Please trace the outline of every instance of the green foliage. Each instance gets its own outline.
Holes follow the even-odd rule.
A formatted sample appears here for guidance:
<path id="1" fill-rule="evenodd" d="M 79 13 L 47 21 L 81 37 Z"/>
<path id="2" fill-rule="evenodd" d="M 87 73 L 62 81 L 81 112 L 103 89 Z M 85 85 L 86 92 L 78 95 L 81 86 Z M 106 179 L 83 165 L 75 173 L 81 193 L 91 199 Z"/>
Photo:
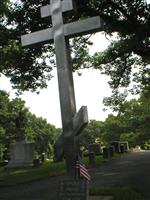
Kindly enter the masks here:
<path id="1" fill-rule="evenodd" d="M 27 90 L 35 91 L 39 88 L 43 88 L 47 87 L 47 81 L 52 78 L 51 71 L 55 65 L 54 58 L 54 50 L 53 45 L 48 44 L 42 45 L 38 45 L 30 47 L 24 49 L 21 47 L 21 43 L 20 39 L 21 35 L 50 27 L 51 26 L 50 21 L 46 19 L 42 19 L 40 15 L 40 7 L 49 3 L 49 1 L 42 0 L 38 1 L 30 1 L 23 0 L 12 3 L 7 6 L 7 15 L 5 12 L 5 17 L 0 15 L 0 47 L 0 73 L 2 73 L 9 77 L 12 83 L 14 88 L 18 88 L 19 92 Z M 82 65 L 85 59 L 85 56 L 88 58 L 87 50 L 88 52 L 87 46 L 90 42 L 85 38 L 78 38 L 72 42 L 73 48 L 72 50 L 75 66 L 74 64 L 75 69 L 78 69 L 80 64 Z M 69 21 L 71 19 L 69 16 Z M 75 49 L 74 47 L 75 43 Z"/>
<path id="2" fill-rule="evenodd" d="M 65 173 L 65 166 L 64 162 L 54 163 L 48 161 L 36 168 L 36 167 L 23 168 L 17 169 L 13 169 L 8 171 L 4 170 L 5 169 L 1 167 L 0 170 L 0 181 L 1 179 L 0 185 L 3 186 L 15 185 L 21 182 L 21 183 L 25 182 L 29 182 L 34 180 L 38 180 L 46 177 L 55 176 L 61 175 Z"/>
<path id="3" fill-rule="evenodd" d="M 97 142 L 96 141 L 96 140 L 101 141 L 101 132 L 103 128 L 103 122 L 98 121 L 94 120 L 91 120 L 88 125 L 83 131 L 83 133 L 82 133 L 80 138 L 81 144 L 81 146 L 85 148 L 85 150 L 88 146 L 88 144 L 93 143 Z"/>
<path id="4" fill-rule="evenodd" d="M 104 32 L 110 36 L 115 32 L 117 35 L 117 40 L 113 41 L 106 51 L 97 53 L 91 58 L 89 56 L 87 47 L 92 44 L 88 41 L 88 37 L 75 39 L 71 42 L 73 61 L 73 71 L 84 68 L 90 67 L 103 70 L 101 72 L 110 76 L 111 80 L 110 84 L 115 94 L 117 87 L 126 87 L 130 83 L 134 81 L 135 83 L 135 88 L 133 88 L 132 92 L 139 92 L 141 86 L 143 86 L 150 79 L 144 74 L 147 69 L 147 65 L 150 61 L 150 52 L 149 41 L 150 33 L 149 29 L 150 7 L 145 0 L 137 1 L 114 0 L 110 1 L 106 0 L 98 1 L 100 0 L 84 0 L 82 1 L 76 0 L 78 13 L 73 13 L 71 18 L 70 15 L 65 15 L 64 22 L 69 22 L 88 17 L 99 15 L 104 21 Z M 0 72 L 4 74 L 11 79 L 14 87 L 20 90 L 37 90 L 37 88 L 43 88 L 47 86 L 47 81 L 52 78 L 51 71 L 55 64 L 53 61 L 54 51 L 53 46 L 48 44 L 44 45 L 37 45 L 33 47 L 22 49 L 20 41 L 20 36 L 23 34 L 43 29 L 51 26 L 49 19 L 42 19 L 40 15 L 40 7 L 49 3 L 49 0 L 31 1 L 23 0 L 12 3 L 6 0 L 0 2 L 0 51 Z"/>
<path id="5" fill-rule="evenodd" d="M 150 150 L 150 140 L 149 140 L 147 141 L 146 141 L 144 145 L 143 144 L 144 149 Z"/>
<path id="6" fill-rule="evenodd" d="M 150 97 L 147 92 L 148 91 L 143 92 L 141 96 L 138 100 L 134 99 L 125 102 L 119 105 L 118 111 L 118 115 L 116 117 L 114 116 L 110 116 L 106 119 L 105 124 L 106 127 L 105 132 L 103 136 L 103 139 L 107 141 L 115 140 L 127 140 L 131 146 L 141 145 L 142 147 L 149 141 L 150 137 L 150 127 L 149 123 L 150 119 Z M 144 95 L 147 94 L 146 96 Z"/>
<path id="7" fill-rule="evenodd" d="M 120 138 L 120 134 L 123 132 L 124 126 L 123 122 L 119 119 L 121 118 L 111 115 L 109 115 L 104 124 L 105 127 L 103 135 L 103 138 L 106 143 L 110 143 L 108 142 L 115 140 L 119 140 Z"/>
<path id="8" fill-rule="evenodd" d="M 90 121 L 89 125 L 85 128 L 82 135 L 81 136 L 81 145 L 86 149 L 89 143 L 93 143 L 97 140 L 102 144 L 106 145 L 110 143 L 112 141 L 119 140 L 128 141 L 131 148 L 132 147 L 136 147 L 134 146 L 139 145 L 143 148 L 149 148 L 150 134 L 150 123 L 149 125 L 150 117 L 150 96 L 148 92 L 148 90 L 144 90 L 139 99 L 133 99 L 129 101 L 125 101 L 124 103 L 119 104 L 118 109 L 118 114 L 117 112 L 115 117 L 112 113 L 109 115 L 104 122 L 96 121 L 94 120 Z"/>
<path id="9" fill-rule="evenodd" d="M 0 161 L 4 159 L 3 158 L 5 150 L 5 146 L 3 142 L 4 140 L 5 142 L 5 132 L 3 128 L 1 126 L 0 128 Z"/>
<path id="10" fill-rule="evenodd" d="M 133 147 L 137 145 L 137 140 L 138 136 L 135 132 L 132 132 L 128 133 L 122 133 L 120 136 L 120 140 L 123 141 L 128 141 L 131 147 Z"/>
<path id="11" fill-rule="evenodd" d="M 44 152 L 48 157 L 53 156 L 53 145 L 60 132 L 53 125 L 47 123 L 46 119 L 36 117 L 35 115 L 31 114 L 29 110 L 25 106 L 25 102 L 19 98 L 17 98 L 10 100 L 9 98 L 9 94 L 3 91 L 0 91 L 0 145 L 1 143 L 0 150 L 0 158 L 1 158 L 7 153 L 6 150 L 8 151 L 9 145 L 11 143 L 16 142 L 14 141 L 26 140 L 35 142 L 35 149 L 38 154 L 40 154 Z"/>
<path id="12" fill-rule="evenodd" d="M 64 174 L 66 171 L 65 166 L 65 162 L 56 162 L 46 161 L 41 165 L 37 167 L 30 167 L 14 169 L 5 170 L 3 167 L 0 167 L 0 186 L 17 185 L 15 184 L 29 182 L 34 180 L 38 180 L 47 177 L 54 176 L 58 176 Z M 103 156 L 96 156 L 96 165 L 101 165 L 104 161 L 105 160 L 101 157 Z M 88 166 L 89 166 L 89 159 L 86 157 L 87 158 L 83 158 L 82 162 Z"/>
<path id="13" fill-rule="evenodd" d="M 106 98 L 104 102 L 106 106 L 112 106 L 113 110 L 120 103 L 124 101 L 129 93 L 134 94 L 141 92 L 150 79 L 149 76 L 150 50 L 150 45 L 149 47 L 150 39 L 150 33 L 148 27 L 150 16 L 150 5 L 144 0 L 139 1 L 135 0 L 131 1 L 119 0 L 115 0 L 110 1 L 106 0 L 100 1 L 89 1 L 85 0 L 81 3 L 79 0 L 78 2 L 81 11 L 86 15 L 99 15 L 103 19 L 105 23 L 104 30 L 105 34 L 111 37 L 115 32 L 116 37 L 112 40 L 110 45 L 105 51 L 101 52 L 97 52 L 91 59 L 91 66 L 100 70 L 104 74 L 108 75 L 110 78 L 109 84 L 112 89 L 113 96 Z"/>
<path id="14" fill-rule="evenodd" d="M 53 146 L 55 141 L 59 134 L 59 130 L 56 129 L 55 126 L 48 124 L 46 120 L 40 117 L 36 117 L 36 116 L 30 113 L 29 112 L 27 118 L 28 116 L 27 133 L 27 138 L 35 142 L 35 149 L 38 154 L 40 154 L 44 152 L 48 157 L 53 156 Z"/>

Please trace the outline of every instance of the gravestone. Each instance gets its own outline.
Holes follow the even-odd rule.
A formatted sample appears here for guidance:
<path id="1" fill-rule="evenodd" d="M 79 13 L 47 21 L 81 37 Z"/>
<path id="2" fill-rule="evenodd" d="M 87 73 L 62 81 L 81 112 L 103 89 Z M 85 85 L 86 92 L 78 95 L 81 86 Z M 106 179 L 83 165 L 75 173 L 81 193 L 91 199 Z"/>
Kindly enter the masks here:
<path id="1" fill-rule="evenodd" d="M 18 112 L 18 116 L 17 114 L 15 121 L 16 129 L 16 143 L 10 144 L 9 150 L 10 158 L 10 159 L 6 168 L 11 168 L 22 167 L 33 166 L 34 150 L 34 144 L 30 142 L 25 141 L 25 122 L 26 120 L 25 113 L 21 108 Z"/>
<path id="2" fill-rule="evenodd" d="M 110 156 L 110 152 L 109 147 L 104 147 L 103 150 L 103 157 L 104 159 L 108 159 Z"/>
<path id="3" fill-rule="evenodd" d="M 115 152 L 115 150 L 114 146 L 109 146 L 109 149 L 110 157 L 113 157 Z"/>
<path id="4" fill-rule="evenodd" d="M 87 197 L 89 196 L 88 191 L 89 193 L 88 186 L 89 188 L 88 183 L 88 182 L 81 180 L 65 180 L 60 182 L 59 196 L 59 200 L 86 200 L 90 199 Z"/>
<path id="5" fill-rule="evenodd" d="M 97 155 L 100 155 L 101 154 L 101 150 L 100 145 L 99 143 L 95 143 L 93 144 L 89 144 L 88 147 L 88 152 L 94 152 L 96 156 Z"/>
<path id="6" fill-rule="evenodd" d="M 13 144 L 10 144 L 10 159 L 7 166 L 4 168 L 11 168 L 24 167 L 33 166 L 34 150 L 34 143 L 27 142 L 25 141 L 20 141 L 22 142 L 17 142 Z"/>
<path id="7" fill-rule="evenodd" d="M 125 151 L 126 152 L 130 151 L 129 150 L 129 146 L 128 141 L 120 141 L 120 145 L 124 145 Z"/>
<path id="8" fill-rule="evenodd" d="M 120 153 L 123 153 L 121 154 L 125 153 L 125 148 L 124 144 L 120 144 Z"/>
<path id="9" fill-rule="evenodd" d="M 114 141 L 109 144 L 112 146 L 114 146 L 115 149 L 115 153 L 120 153 L 120 141 Z"/>
<path id="10" fill-rule="evenodd" d="M 90 152 L 88 153 L 89 161 L 90 166 L 95 166 L 96 163 L 95 158 L 95 153 L 94 152 Z"/>

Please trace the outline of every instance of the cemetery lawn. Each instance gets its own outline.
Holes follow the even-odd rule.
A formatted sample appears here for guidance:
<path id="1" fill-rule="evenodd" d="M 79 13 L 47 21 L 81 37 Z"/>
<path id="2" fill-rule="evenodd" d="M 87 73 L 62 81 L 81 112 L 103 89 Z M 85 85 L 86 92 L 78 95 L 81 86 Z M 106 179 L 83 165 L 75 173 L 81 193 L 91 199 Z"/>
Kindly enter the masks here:
<path id="1" fill-rule="evenodd" d="M 4 169 L 4 167 L 0 167 L 0 186 L 6 186 L 15 185 L 19 183 L 23 183 L 32 181 L 37 180 L 51 176 L 56 176 L 61 175 L 65 173 L 65 166 L 64 162 L 54 163 L 48 161 L 43 164 L 37 167 L 30 167 L 14 169 Z"/>
<path id="2" fill-rule="evenodd" d="M 4 169 L 4 167 L 0 167 L 0 187 L 3 186 L 8 186 L 15 185 L 21 183 L 29 182 L 52 176 L 57 176 L 62 175 L 66 173 L 65 167 L 65 163 L 63 162 L 59 162 L 55 163 L 50 161 L 46 161 L 45 163 L 37 167 L 30 167 L 15 169 Z M 103 156 L 96 156 L 96 164 L 97 166 L 104 162 L 106 161 L 101 157 Z M 88 163 L 88 159 L 86 156 L 83 160 L 83 162 L 86 166 L 90 167 Z"/>
<path id="3" fill-rule="evenodd" d="M 114 198 L 111 200 L 144 200 L 144 199 L 146 200 L 144 196 L 141 194 L 135 191 L 129 187 L 123 187 L 119 188 L 117 187 L 115 188 L 100 188 L 102 189 L 92 188 L 90 191 L 90 195 L 93 196 L 111 196 Z"/>

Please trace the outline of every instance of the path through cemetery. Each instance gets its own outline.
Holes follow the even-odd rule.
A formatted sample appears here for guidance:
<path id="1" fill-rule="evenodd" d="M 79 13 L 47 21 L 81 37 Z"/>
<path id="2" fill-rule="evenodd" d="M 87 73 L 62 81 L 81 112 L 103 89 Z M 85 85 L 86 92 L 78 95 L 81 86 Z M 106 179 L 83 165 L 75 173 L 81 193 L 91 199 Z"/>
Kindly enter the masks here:
<path id="1" fill-rule="evenodd" d="M 147 199 L 150 200 L 150 151 L 146 151 L 144 152 L 131 153 L 119 158 L 115 158 L 114 160 L 107 162 L 103 164 L 99 167 L 90 169 L 90 173 L 92 177 L 92 180 L 89 187 L 97 187 L 101 188 L 108 187 L 120 187 L 129 186 L 147 195 Z M 57 186 L 59 181 L 65 177 L 61 176 L 53 177 L 25 184 L 20 184 L 16 186 L 8 187 L 4 187 L 0 188 L 0 200 L 49 200 L 57 194 Z"/>

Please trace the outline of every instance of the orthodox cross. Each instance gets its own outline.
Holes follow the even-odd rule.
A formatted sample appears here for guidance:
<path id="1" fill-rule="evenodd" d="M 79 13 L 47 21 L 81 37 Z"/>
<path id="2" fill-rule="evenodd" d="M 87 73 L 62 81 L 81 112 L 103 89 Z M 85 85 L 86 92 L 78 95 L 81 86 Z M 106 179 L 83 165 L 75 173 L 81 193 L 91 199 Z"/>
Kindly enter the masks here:
<path id="1" fill-rule="evenodd" d="M 66 165 L 68 175 L 72 178 L 74 177 L 75 167 L 76 158 L 79 150 L 78 137 L 82 130 L 88 122 L 87 107 L 83 105 L 76 114 L 76 105 L 75 100 L 74 87 L 72 73 L 72 66 L 70 53 L 69 42 L 69 38 L 70 38 L 100 31 L 102 28 L 102 24 L 100 19 L 98 16 L 79 21 L 66 24 L 63 23 L 63 13 L 74 9 L 74 2 L 71 0 L 50 0 L 50 5 L 45 6 L 41 7 L 41 17 L 47 17 L 51 16 L 52 22 L 52 28 L 49 28 L 21 36 L 22 46 L 34 45 L 38 43 L 54 42 L 55 48 L 56 59 L 59 90 L 60 101 L 62 124 L 63 133 L 60 137 L 57 143 L 56 148 L 59 153 L 59 148 L 63 149 L 64 155 L 65 155 Z"/>

